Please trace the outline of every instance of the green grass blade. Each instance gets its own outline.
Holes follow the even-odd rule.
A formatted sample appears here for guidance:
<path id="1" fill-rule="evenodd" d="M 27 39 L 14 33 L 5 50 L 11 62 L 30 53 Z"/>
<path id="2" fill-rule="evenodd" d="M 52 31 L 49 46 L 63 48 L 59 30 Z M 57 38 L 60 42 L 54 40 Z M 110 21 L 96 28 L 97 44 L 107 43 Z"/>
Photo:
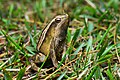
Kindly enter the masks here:
<path id="1" fill-rule="evenodd" d="M 105 56 L 109 51 L 115 47 L 115 45 L 112 45 L 108 47 L 102 54 L 102 56 Z"/>
<path id="2" fill-rule="evenodd" d="M 65 59 L 65 57 L 66 55 L 71 53 L 77 39 L 80 35 L 82 33 L 82 29 L 77 29 L 74 34 L 74 35 L 70 44 L 70 46 L 67 50 L 65 54 L 63 55 L 62 59 L 59 64 L 58 67 L 59 68 Z"/>
<path id="3" fill-rule="evenodd" d="M 114 55 L 111 54 L 107 54 L 109 55 L 102 56 L 98 61 L 99 63 L 103 63 L 104 62 L 108 59 L 109 59 Z"/>
<path id="4" fill-rule="evenodd" d="M 85 80 L 91 80 L 93 75 L 94 75 L 98 67 L 99 66 L 95 66 L 90 72 L 88 76 Z"/>
<path id="5" fill-rule="evenodd" d="M 3 70 L 4 75 L 4 79 L 7 80 L 12 80 L 12 76 L 11 76 L 10 72 Z"/>
<path id="6" fill-rule="evenodd" d="M 100 17 L 98 21 L 99 24 L 105 17 L 108 12 L 108 10 L 104 12 Z"/>
<path id="7" fill-rule="evenodd" d="M 23 49 L 21 49 L 23 48 L 19 46 L 10 36 L 6 34 L 4 30 L 1 30 L 2 34 L 3 33 L 7 40 L 12 42 L 16 48 L 22 52 L 22 53 L 27 55 Z"/>
<path id="8" fill-rule="evenodd" d="M 31 33 L 32 30 L 29 29 L 31 29 L 28 23 L 29 22 L 24 23 L 26 24 L 26 27 L 28 31 L 28 33 L 30 37 L 31 42 L 35 49 L 36 49 L 36 44 Z"/>
<path id="9" fill-rule="evenodd" d="M 16 80 L 22 80 L 22 78 L 24 75 L 26 69 L 24 68 L 26 67 L 22 68 L 19 72 Z"/>
<path id="10" fill-rule="evenodd" d="M 106 73 L 109 78 L 109 80 L 115 80 L 113 75 L 109 69 L 106 71 Z"/>
<path id="11" fill-rule="evenodd" d="M 65 72 L 62 72 L 64 73 L 60 75 L 57 79 L 58 80 L 62 80 L 62 79 L 67 72 L 66 70 Z"/>
<path id="12" fill-rule="evenodd" d="M 77 39 L 80 35 L 82 33 L 82 29 L 77 29 L 75 32 L 71 42 L 71 45 L 74 45 Z"/>
<path id="13" fill-rule="evenodd" d="M 87 43 L 87 45 L 86 52 L 89 52 L 89 50 L 92 50 L 92 42 L 93 40 L 91 35 Z"/>
<path id="14" fill-rule="evenodd" d="M 106 31 L 101 40 L 96 49 L 97 50 L 98 50 L 100 46 L 103 42 L 105 38 L 112 26 L 111 24 L 108 29 Z"/>
<path id="15" fill-rule="evenodd" d="M 82 43 L 76 50 L 73 54 L 77 55 L 80 50 L 81 48 L 82 50 L 82 48 L 85 44 L 86 43 Z"/>

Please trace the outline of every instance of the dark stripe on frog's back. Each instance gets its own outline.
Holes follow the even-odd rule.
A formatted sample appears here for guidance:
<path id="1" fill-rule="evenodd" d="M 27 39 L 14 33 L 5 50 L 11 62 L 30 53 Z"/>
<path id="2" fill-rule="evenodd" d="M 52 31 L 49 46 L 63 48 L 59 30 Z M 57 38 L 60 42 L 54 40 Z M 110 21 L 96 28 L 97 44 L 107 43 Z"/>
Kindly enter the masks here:
<path id="1" fill-rule="evenodd" d="M 39 46 L 37 46 L 37 50 L 43 53 L 46 54 L 46 53 L 44 53 L 44 50 L 46 50 L 46 48 L 44 48 L 44 50 L 41 51 L 41 46 L 44 46 L 45 45 L 48 47 L 50 43 L 51 40 L 54 35 L 52 36 L 51 33 L 54 33 L 54 31 L 53 28 L 50 27 L 54 27 L 55 28 L 58 25 L 54 23 L 54 21 L 51 21 L 51 25 L 50 25 L 44 28 L 44 29 L 40 37 L 38 44 Z M 49 43 L 46 45 L 46 43 Z M 49 23 L 50 24 L 50 23 Z M 48 46 L 47 45 L 48 45 Z"/>

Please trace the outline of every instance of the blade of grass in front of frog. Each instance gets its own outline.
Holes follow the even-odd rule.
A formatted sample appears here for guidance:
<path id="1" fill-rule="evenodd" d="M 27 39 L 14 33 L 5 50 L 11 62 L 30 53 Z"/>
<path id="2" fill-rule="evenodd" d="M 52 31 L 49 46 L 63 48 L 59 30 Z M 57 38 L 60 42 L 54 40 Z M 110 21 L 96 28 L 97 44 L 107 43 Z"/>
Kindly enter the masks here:
<path id="1" fill-rule="evenodd" d="M 63 56 L 62 59 L 59 64 L 57 69 L 60 68 L 60 67 L 65 59 L 65 58 L 67 54 L 71 54 L 72 51 L 76 41 L 79 36 L 82 32 L 83 29 L 80 29 L 80 28 L 76 30 L 72 39 L 71 44 L 70 42 L 70 47 L 68 48 L 66 52 Z"/>
<path id="2" fill-rule="evenodd" d="M 38 72 L 35 77 L 38 77 L 41 70 L 45 63 L 48 58 L 49 54 L 47 54 L 47 55 L 44 62 L 43 62 L 38 71 Z"/>

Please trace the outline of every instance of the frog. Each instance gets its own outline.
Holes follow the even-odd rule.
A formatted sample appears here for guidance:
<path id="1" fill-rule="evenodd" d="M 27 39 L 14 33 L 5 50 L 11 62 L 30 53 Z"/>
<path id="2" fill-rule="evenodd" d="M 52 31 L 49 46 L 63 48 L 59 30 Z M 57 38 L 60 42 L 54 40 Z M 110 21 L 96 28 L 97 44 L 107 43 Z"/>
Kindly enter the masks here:
<path id="1" fill-rule="evenodd" d="M 58 66 L 58 61 L 61 60 L 62 57 L 64 52 L 65 52 L 66 48 L 66 43 L 67 31 L 69 24 L 69 18 L 68 14 L 60 14 L 62 15 L 58 15 L 53 18 L 44 29 L 43 29 L 38 41 L 37 46 L 36 45 L 37 51 L 38 53 L 31 57 L 29 60 L 31 64 L 33 70 L 38 71 L 39 69 L 39 67 L 35 64 L 38 63 L 46 61 L 46 56 L 48 56 L 48 59 L 51 59 L 53 65 L 56 69 Z"/>

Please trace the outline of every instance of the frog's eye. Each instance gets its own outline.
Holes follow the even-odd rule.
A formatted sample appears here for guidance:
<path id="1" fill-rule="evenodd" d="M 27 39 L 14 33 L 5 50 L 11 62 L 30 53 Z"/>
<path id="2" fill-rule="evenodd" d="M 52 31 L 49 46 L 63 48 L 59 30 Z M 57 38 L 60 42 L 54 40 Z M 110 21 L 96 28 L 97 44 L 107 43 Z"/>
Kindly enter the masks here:
<path id="1" fill-rule="evenodd" d="M 61 18 L 57 18 L 56 17 L 55 22 L 59 23 L 61 20 Z"/>

